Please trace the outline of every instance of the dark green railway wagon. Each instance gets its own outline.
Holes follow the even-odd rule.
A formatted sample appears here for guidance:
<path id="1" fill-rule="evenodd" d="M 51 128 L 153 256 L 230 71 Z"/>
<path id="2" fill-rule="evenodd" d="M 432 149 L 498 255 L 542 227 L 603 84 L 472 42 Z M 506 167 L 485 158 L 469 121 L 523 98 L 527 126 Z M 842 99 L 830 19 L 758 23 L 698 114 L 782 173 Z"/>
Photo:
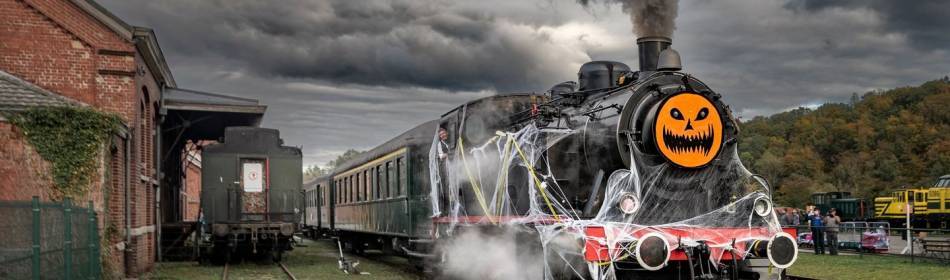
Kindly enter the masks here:
<path id="1" fill-rule="evenodd" d="M 331 215 L 332 208 L 330 206 L 330 194 L 329 190 L 330 186 L 330 176 L 326 175 L 309 181 L 304 184 L 304 210 L 301 227 L 304 235 L 315 238 L 327 233 L 330 227 Z"/>
<path id="2" fill-rule="evenodd" d="M 320 221 L 322 230 L 336 233 L 352 250 L 360 251 L 366 246 L 399 252 L 406 248 L 412 247 L 408 242 L 421 238 L 428 238 L 431 226 L 428 175 L 428 155 L 433 135 L 437 128 L 437 121 L 431 121 L 422 124 L 371 150 L 345 163 L 334 171 L 329 177 L 328 189 L 331 207 L 321 209 L 328 212 L 330 221 Z"/>
<path id="3" fill-rule="evenodd" d="M 823 215 L 827 215 L 832 207 L 836 209 L 837 213 L 843 221 L 866 221 L 871 219 L 872 211 L 866 199 L 853 197 L 850 192 L 820 192 L 812 194 L 812 203 L 820 210 Z"/>
<path id="4" fill-rule="evenodd" d="M 202 190 L 201 197 L 202 231 L 206 256 L 221 254 L 225 259 L 236 253 L 241 255 L 270 252 L 278 261 L 283 251 L 290 248 L 289 241 L 293 233 L 297 231 L 303 209 L 302 182 L 302 156 L 300 148 L 283 146 L 278 130 L 252 127 L 227 127 L 223 142 L 205 146 L 202 150 Z"/>
<path id="5" fill-rule="evenodd" d="M 432 203 L 429 165 L 429 156 L 436 132 L 441 127 L 446 128 L 454 148 L 456 138 L 473 143 L 482 143 L 497 130 L 504 130 L 514 122 L 513 118 L 520 117 L 515 113 L 528 111 L 540 96 L 525 94 L 514 94 L 488 97 L 472 101 L 450 111 L 437 120 L 425 122 L 346 162 L 332 172 L 325 183 L 329 207 L 320 207 L 321 220 L 311 222 L 319 225 L 321 231 L 331 233 L 339 237 L 348 248 L 357 252 L 370 248 L 378 248 L 388 252 L 420 257 L 430 254 L 438 231 L 443 230 L 445 224 L 451 224 L 454 217 L 449 217 L 445 212 L 433 216 L 432 205 L 437 203 L 441 209 L 448 199 L 442 191 L 438 192 L 438 202 Z M 466 204 L 463 211 L 475 215 L 482 215 L 474 206 Z M 462 121 L 469 122 L 469 131 L 461 128 Z"/>

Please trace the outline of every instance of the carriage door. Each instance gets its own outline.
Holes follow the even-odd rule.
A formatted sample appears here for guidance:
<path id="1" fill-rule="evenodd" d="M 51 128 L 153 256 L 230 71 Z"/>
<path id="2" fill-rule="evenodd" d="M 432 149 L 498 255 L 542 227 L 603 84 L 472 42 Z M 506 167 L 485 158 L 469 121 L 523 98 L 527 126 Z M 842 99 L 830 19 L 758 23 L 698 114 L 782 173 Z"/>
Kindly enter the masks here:
<path id="1" fill-rule="evenodd" d="M 324 187 L 322 185 L 318 184 L 315 189 L 313 195 L 315 195 L 313 206 L 314 204 L 314 211 L 317 214 L 310 221 L 316 221 L 317 228 L 320 228 L 322 225 L 322 216 L 323 196 L 324 198 L 323 191 Z"/>
<path id="2" fill-rule="evenodd" d="M 257 159 L 241 159 L 241 185 L 242 189 L 241 206 L 242 220 L 264 220 L 267 207 L 267 183 L 269 178 L 267 176 L 267 165 L 265 160 Z"/>

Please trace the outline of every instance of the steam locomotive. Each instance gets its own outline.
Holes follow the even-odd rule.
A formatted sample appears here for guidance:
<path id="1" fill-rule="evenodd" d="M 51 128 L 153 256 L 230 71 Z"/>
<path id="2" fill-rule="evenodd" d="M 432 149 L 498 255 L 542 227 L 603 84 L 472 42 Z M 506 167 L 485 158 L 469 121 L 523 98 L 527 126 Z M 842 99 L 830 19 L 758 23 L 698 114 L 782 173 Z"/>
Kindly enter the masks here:
<path id="1" fill-rule="evenodd" d="M 512 94 L 487 97 L 461 105 L 432 121 L 426 122 L 349 161 L 308 187 L 317 215 L 306 214 L 306 226 L 340 237 L 353 251 L 377 248 L 441 265 L 453 263 L 453 243 L 469 232 L 490 234 L 515 231 L 515 245 L 536 252 L 544 262 L 540 269 L 544 278 L 647 279 L 772 279 L 797 259 L 795 233 L 781 229 L 772 208 L 768 183 L 743 167 L 736 152 L 738 125 L 719 95 L 700 80 L 683 72 L 678 53 L 670 47 L 671 39 L 662 37 L 638 38 L 640 71 L 618 62 L 594 61 L 581 66 L 577 82 L 562 82 L 543 94 Z"/>

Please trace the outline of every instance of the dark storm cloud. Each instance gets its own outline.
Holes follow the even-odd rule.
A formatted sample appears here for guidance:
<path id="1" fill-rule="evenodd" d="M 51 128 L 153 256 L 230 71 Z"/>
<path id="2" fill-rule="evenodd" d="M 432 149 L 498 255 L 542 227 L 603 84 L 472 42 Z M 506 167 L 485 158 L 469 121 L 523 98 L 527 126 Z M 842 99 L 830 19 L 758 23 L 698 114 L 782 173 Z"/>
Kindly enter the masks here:
<path id="1" fill-rule="evenodd" d="M 862 94 L 871 90 L 916 84 L 945 75 L 950 67 L 950 62 L 946 61 L 948 47 L 921 48 L 914 42 L 912 33 L 930 33 L 944 28 L 939 26 L 922 26 L 916 30 L 896 30 L 891 16 L 865 6 L 813 8 L 802 8 L 799 1 L 757 1 L 723 0 L 719 1 L 682 1 L 675 44 L 683 56 L 687 70 L 703 78 L 725 96 L 726 101 L 746 118 L 801 106 L 832 102 L 843 102 L 853 93 Z"/>
<path id="2" fill-rule="evenodd" d="M 266 76 L 315 79 L 339 83 L 394 86 L 417 86 L 455 90 L 469 90 L 495 88 L 501 91 L 521 91 L 532 90 L 546 82 L 542 77 L 567 73 L 546 59 L 550 53 L 562 51 L 534 26 L 521 25 L 474 10 L 456 10 L 451 4 L 438 1 L 354 1 L 346 0 L 324 1 L 151 1 L 143 4 L 114 3 L 118 5 L 129 5 L 128 11 L 139 14 L 158 29 L 174 31 L 159 34 L 168 46 L 194 56 L 218 56 L 231 58 L 243 62 L 239 67 Z"/>
<path id="3" fill-rule="evenodd" d="M 389 1 L 191 1 L 183 0 L 149 1 L 100 0 L 101 4 L 130 23 L 154 28 L 175 76 L 182 87 L 259 99 L 269 106 L 263 126 L 279 128 L 288 145 L 304 146 L 305 164 L 325 163 L 349 148 L 369 149 L 420 123 L 429 120 L 466 101 L 507 91 L 541 91 L 558 82 L 574 79 L 579 65 L 590 60 L 618 60 L 636 66 L 637 56 L 630 18 L 614 0 L 599 0 L 585 7 L 575 0 Z M 712 86 L 736 112 L 747 118 L 793 108 L 833 101 L 847 101 L 851 93 L 916 84 L 949 74 L 947 19 L 942 13 L 948 10 L 943 2 L 896 1 L 714 0 L 680 0 L 673 45 L 682 55 L 686 70 Z"/>
<path id="4" fill-rule="evenodd" d="M 950 25 L 950 1 L 938 0 L 910 1 L 892 0 L 795 0 L 787 3 L 786 8 L 813 12 L 818 10 L 839 8 L 844 9 L 866 8 L 874 11 L 885 18 L 884 27 L 890 31 L 906 34 L 913 43 L 915 47 L 927 49 L 946 49 L 950 44 L 950 37 L 947 29 Z"/>

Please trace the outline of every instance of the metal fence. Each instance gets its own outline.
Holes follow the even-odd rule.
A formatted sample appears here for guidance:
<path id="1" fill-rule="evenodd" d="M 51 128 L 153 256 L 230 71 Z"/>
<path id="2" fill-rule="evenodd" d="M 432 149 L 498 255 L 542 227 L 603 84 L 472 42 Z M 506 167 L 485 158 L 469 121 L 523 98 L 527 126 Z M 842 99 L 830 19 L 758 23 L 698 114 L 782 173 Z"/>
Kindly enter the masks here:
<path id="1" fill-rule="evenodd" d="M 845 222 L 839 225 L 839 231 L 835 234 L 839 250 L 846 251 L 860 255 L 869 253 L 884 254 L 908 257 L 912 263 L 917 259 L 924 259 L 937 260 L 950 265 L 950 229 L 918 228 L 893 228 L 886 222 Z M 814 246 L 814 240 L 810 227 L 806 225 L 795 226 L 798 232 L 798 242 L 802 250 L 810 251 Z M 829 241 L 827 232 L 823 232 L 823 239 L 825 246 L 825 253 L 829 252 Z"/>
<path id="2" fill-rule="evenodd" d="M 90 201 L 87 208 L 74 207 L 69 199 L 59 202 L 40 202 L 38 197 L 33 197 L 32 201 L 0 201 L 0 279 L 101 279 L 101 274 L 99 233 L 97 227 L 97 218 Z"/>

